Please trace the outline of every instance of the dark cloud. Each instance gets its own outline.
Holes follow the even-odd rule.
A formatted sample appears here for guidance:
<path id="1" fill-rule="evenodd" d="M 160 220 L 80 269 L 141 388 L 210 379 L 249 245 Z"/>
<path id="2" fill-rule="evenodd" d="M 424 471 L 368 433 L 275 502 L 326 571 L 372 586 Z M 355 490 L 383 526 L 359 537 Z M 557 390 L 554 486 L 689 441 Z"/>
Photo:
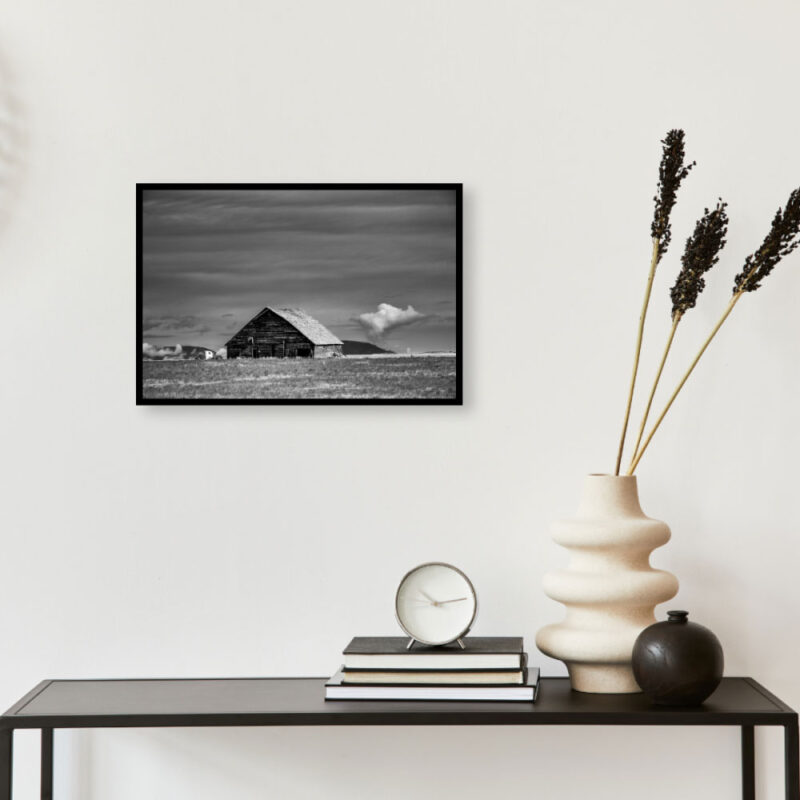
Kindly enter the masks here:
<path id="1" fill-rule="evenodd" d="M 399 332 L 400 345 L 420 349 L 452 349 L 455 345 L 455 198 L 453 192 L 406 190 L 390 191 L 280 190 L 150 190 L 143 196 L 143 307 L 152 338 L 204 333 L 204 344 L 221 347 L 232 332 L 264 306 L 301 306 L 341 336 L 354 333 L 352 320 L 374 311 L 380 303 L 417 309 L 420 314 L 436 313 L 447 324 L 420 327 L 413 335 Z"/>
<path id="2" fill-rule="evenodd" d="M 202 323 L 199 319 L 193 316 L 182 316 L 178 317 L 143 317 L 143 334 L 156 333 L 166 333 L 180 331 L 208 332 L 209 328 Z"/>

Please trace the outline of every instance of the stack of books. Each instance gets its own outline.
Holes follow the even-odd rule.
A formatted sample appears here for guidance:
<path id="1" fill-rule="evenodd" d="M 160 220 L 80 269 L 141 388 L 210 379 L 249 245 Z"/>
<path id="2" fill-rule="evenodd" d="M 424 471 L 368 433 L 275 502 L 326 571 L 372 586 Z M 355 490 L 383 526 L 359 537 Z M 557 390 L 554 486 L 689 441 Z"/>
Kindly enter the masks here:
<path id="1" fill-rule="evenodd" d="M 344 650 L 344 664 L 326 684 L 326 700 L 442 700 L 535 701 L 539 683 L 539 668 L 528 668 L 522 637 L 465 637 L 463 650 L 456 642 L 443 646 L 428 646 L 416 643 L 408 650 L 409 639 L 404 637 L 355 637 Z"/>

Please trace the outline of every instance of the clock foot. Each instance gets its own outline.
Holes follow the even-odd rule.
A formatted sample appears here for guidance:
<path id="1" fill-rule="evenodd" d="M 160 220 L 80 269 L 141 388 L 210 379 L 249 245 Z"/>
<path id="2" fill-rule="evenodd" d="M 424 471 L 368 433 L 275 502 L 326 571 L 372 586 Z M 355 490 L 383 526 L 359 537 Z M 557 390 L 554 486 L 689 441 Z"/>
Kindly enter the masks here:
<path id="1" fill-rule="evenodd" d="M 414 638 L 410 638 L 409 642 L 406 647 L 407 650 L 410 650 L 415 642 L 416 641 Z"/>
<path id="2" fill-rule="evenodd" d="M 466 650 L 465 645 L 461 638 L 459 638 L 458 637 L 457 642 L 463 651 L 465 648 Z"/>

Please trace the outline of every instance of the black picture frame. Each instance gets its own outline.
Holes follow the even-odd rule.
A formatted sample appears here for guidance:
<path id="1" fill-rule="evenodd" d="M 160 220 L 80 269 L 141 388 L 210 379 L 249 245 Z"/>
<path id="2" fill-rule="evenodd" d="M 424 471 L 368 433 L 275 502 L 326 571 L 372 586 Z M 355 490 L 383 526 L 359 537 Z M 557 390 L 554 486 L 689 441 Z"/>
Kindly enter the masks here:
<path id="1" fill-rule="evenodd" d="M 463 405 L 463 184 L 459 183 L 136 183 L 136 405 Z M 144 359 L 142 353 L 144 338 L 143 314 L 144 308 L 144 242 L 143 199 L 145 193 L 159 190 L 174 191 L 270 191 L 360 191 L 453 191 L 455 216 L 453 231 L 455 238 L 455 356 L 455 386 L 452 396 L 436 397 L 252 397 L 148 397 L 144 391 Z"/>

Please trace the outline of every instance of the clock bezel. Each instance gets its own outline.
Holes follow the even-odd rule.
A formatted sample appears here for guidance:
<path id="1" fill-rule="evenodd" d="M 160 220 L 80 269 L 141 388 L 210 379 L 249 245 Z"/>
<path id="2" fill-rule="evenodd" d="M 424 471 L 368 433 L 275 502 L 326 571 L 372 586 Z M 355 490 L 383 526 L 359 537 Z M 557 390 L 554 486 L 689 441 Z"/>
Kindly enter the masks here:
<path id="1" fill-rule="evenodd" d="M 474 586 L 468 576 L 459 568 L 447 562 L 437 561 L 432 561 L 419 564 L 406 572 L 399 582 L 395 597 L 395 617 L 402 630 L 414 642 L 430 646 L 444 646 L 460 640 L 468 634 L 471 629 L 477 615 L 478 607 L 478 598 Z M 447 568 L 457 573 L 464 579 L 470 590 L 473 600 L 473 613 L 466 627 L 450 639 L 443 641 L 434 642 L 419 638 L 406 628 L 401 618 L 399 607 L 399 595 L 402 587 L 409 576 L 421 569 L 430 566 L 438 566 Z"/>

